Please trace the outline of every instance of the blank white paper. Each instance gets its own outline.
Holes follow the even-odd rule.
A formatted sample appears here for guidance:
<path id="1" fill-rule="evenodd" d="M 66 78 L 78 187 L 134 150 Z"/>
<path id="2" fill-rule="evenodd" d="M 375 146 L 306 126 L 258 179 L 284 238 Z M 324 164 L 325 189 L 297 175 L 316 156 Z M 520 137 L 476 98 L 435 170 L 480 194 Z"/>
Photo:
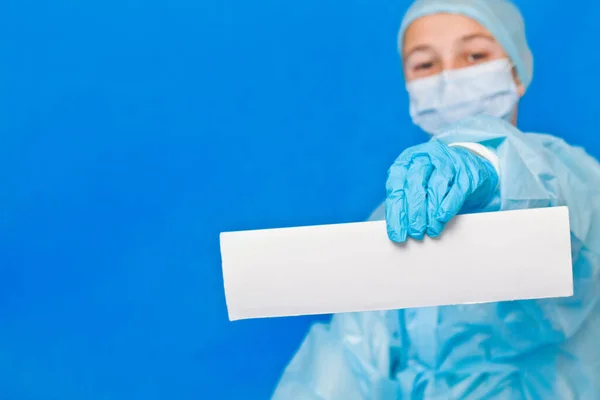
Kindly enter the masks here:
<path id="1" fill-rule="evenodd" d="M 401 246 L 388 240 L 385 221 L 355 223 L 220 233 L 220 239 L 225 293 L 230 321 L 253 318 L 382 310 L 417 307 L 573 296 L 573 285 L 569 217 L 567 207 L 550 208 L 475 214 L 458 216 L 448 225 L 439 239 L 411 240 Z"/>

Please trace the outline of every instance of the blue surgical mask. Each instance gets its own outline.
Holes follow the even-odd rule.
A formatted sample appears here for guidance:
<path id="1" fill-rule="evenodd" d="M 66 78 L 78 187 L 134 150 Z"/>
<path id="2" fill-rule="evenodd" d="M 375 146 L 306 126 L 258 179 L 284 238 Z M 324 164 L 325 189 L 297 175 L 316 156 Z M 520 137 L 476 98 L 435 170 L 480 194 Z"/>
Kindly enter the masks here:
<path id="1" fill-rule="evenodd" d="M 505 119 L 510 122 L 513 117 L 520 96 L 512 74 L 512 66 L 508 59 L 500 59 L 465 68 L 453 70 L 447 70 L 437 75 L 408 82 L 406 86 L 410 99 L 410 114 L 414 123 L 430 134 L 435 135 L 446 125 L 451 124 L 465 117 L 482 114 Z"/>

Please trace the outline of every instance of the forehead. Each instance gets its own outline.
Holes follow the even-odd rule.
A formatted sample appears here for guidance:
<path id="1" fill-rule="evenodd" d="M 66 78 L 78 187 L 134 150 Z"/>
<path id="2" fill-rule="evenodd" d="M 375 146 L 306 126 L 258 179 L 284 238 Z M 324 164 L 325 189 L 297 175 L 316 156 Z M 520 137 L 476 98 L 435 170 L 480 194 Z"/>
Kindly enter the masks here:
<path id="1" fill-rule="evenodd" d="M 403 40 L 403 54 L 406 54 L 416 47 L 423 46 L 443 46 L 447 44 L 451 45 L 456 41 L 464 37 L 472 35 L 482 35 L 491 36 L 488 30 L 476 21 L 466 16 L 455 14 L 440 13 L 421 17 L 412 22 L 406 31 Z"/>

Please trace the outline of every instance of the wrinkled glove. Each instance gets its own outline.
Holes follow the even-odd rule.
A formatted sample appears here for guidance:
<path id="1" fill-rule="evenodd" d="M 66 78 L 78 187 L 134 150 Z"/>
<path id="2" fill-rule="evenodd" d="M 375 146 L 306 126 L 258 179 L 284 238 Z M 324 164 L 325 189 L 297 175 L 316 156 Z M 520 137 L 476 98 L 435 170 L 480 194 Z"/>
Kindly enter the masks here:
<path id="1" fill-rule="evenodd" d="M 431 237 L 438 237 L 447 223 L 460 212 L 474 211 L 485 206 L 492 198 L 498 185 L 498 174 L 490 162 L 466 149 L 449 146 L 434 139 L 426 143 L 405 150 L 389 169 L 387 182 L 386 217 L 388 237 L 394 242 L 405 242 L 408 236 L 421 240 L 425 234 Z"/>

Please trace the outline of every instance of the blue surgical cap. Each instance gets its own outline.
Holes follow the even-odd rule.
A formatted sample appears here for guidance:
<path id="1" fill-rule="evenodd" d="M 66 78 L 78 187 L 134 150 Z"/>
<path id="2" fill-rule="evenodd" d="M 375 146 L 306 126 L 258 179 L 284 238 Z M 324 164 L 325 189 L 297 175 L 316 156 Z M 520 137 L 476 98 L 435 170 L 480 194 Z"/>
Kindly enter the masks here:
<path id="1" fill-rule="evenodd" d="M 402 22 L 398 37 L 398 47 L 401 55 L 405 32 L 413 21 L 423 16 L 440 13 L 447 13 L 464 15 L 478 22 L 489 31 L 503 48 L 511 60 L 516 69 L 520 81 L 526 89 L 531 82 L 533 74 L 533 57 L 526 40 L 524 21 L 519 9 L 509 1 L 505 0 L 416 0 L 407 11 Z"/>

